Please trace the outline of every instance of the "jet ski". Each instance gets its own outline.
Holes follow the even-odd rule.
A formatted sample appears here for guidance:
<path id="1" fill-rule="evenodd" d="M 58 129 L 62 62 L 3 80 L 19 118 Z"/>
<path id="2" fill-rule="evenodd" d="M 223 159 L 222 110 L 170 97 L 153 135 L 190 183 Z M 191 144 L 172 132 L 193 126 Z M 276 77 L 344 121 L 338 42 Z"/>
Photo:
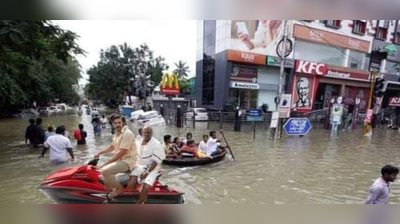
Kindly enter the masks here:
<path id="1" fill-rule="evenodd" d="M 97 164 L 98 160 L 93 160 L 86 165 L 61 169 L 57 171 L 45 178 L 38 188 L 50 199 L 59 204 L 99 204 L 107 202 L 107 195 L 110 191 L 105 186 L 100 172 L 95 167 Z M 155 184 L 149 192 L 146 204 L 183 204 L 184 202 L 183 193 L 182 193 L 163 185 L 157 180 Z M 110 203 L 123 204 L 133 204 L 137 202 L 140 192 L 141 186 L 140 184 L 136 190 L 132 191 L 125 189 L 123 194 L 110 201 Z M 129 178 L 129 174 L 117 174 L 116 176 L 118 181 L 126 188 Z M 159 177 L 162 176 L 160 172 Z"/>

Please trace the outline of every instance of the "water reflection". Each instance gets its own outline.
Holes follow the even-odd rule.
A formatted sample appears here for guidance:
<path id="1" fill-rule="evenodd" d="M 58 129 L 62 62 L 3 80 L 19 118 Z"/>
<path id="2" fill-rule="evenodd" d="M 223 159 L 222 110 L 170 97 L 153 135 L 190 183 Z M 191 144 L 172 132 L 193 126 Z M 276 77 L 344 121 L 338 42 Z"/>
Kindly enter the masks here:
<path id="1" fill-rule="evenodd" d="M 329 131 L 313 130 L 310 135 L 303 138 L 293 137 L 278 141 L 269 140 L 266 133 L 261 131 L 257 133 L 256 140 L 252 140 L 252 132 L 244 132 L 238 133 L 226 131 L 226 136 L 235 154 L 237 161 L 233 162 L 229 156 L 223 162 L 202 167 L 184 168 L 179 168 L 164 166 L 163 182 L 184 192 L 187 203 L 213 203 L 217 204 L 232 203 L 270 204 L 297 203 L 363 203 L 368 193 L 368 188 L 379 175 L 380 169 L 383 165 L 390 164 L 398 166 L 400 159 L 400 140 L 398 132 L 388 131 L 381 129 L 370 139 L 361 137 L 361 131 L 355 131 L 339 132 L 334 138 Z M 36 188 L 46 175 L 60 168 L 60 166 L 50 165 L 47 157 L 43 161 L 37 158 L 41 150 L 25 146 L 23 137 L 25 129 L 28 123 L 28 119 L 1 119 L 0 125 L 0 195 L 3 203 L 52 203 L 43 195 Z M 91 119 L 87 114 L 81 117 L 72 114 L 44 117 L 44 125 L 65 125 L 72 136 L 79 123 L 83 123 L 88 134 L 87 146 L 76 146 L 76 141 L 73 142 L 76 161 L 62 166 L 76 165 L 89 161 L 97 151 L 102 150 L 110 144 L 112 138 L 110 129 L 103 130 L 102 137 L 95 137 L 90 123 Z M 183 135 L 188 131 L 193 132 L 195 139 L 200 140 L 202 135 L 208 132 L 206 123 L 198 123 L 195 130 L 190 128 L 184 129 L 179 129 L 172 127 L 156 127 L 154 131 L 156 137 L 161 140 L 164 134 Z M 392 203 L 400 203 L 400 183 L 396 182 L 392 191 Z M 136 127 L 130 123 L 131 128 L 137 134 Z"/>

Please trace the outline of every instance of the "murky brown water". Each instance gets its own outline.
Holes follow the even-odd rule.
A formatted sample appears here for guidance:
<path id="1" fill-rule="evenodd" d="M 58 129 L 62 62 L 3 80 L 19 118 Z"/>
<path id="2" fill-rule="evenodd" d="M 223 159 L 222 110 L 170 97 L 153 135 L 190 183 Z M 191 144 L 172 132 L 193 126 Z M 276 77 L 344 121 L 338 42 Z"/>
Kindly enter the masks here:
<path id="1" fill-rule="evenodd" d="M 184 192 L 187 203 L 223 204 L 228 203 L 272 204 L 286 203 L 290 204 L 339 203 L 363 203 L 368 193 L 368 189 L 372 182 L 379 176 L 380 168 L 387 164 L 400 165 L 400 133 L 381 129 L 371 140 L 361 137 L 361 132 L 341 132 L 337 138 L 330 137 L 330 133 L 320 130 L 313 130 L 309 136 L 302 138 L 287 138 L 277 141 L 268 140 L 264 132 L 258 132 L 256 141 L 252 141 L 252 132 L 235 133 L 226 131 L 226 136 L 235 154 L 237 161 L 233 162 L 230 157 L 220 163 L 202 167 L 186 168 L 177 168 L 164 166 L 164 174 L 161 181 Z M 42 161 L 37 158 L 41 150 L 28 147 L 24 143 L 24 132 L 28 122 L 27 119 L 0 119 L 0 203 L 53 203 L 36 188 L 45 176 L 61 167 L 50 166 L 47 159 Z M 91 130 L 90 117 L 86 115 L 82 117 L 71 115 L 56 115 L 45 117 L 43 124 L 66 125 L 72 136 L 75 128 L 80 123 L 84 123 L 88 133 L 87 146 L 77 147 L 73 140 L 74 148 L 77 159 L 74 163 L 65 166 L 81 164 L 91 159 L 94 153 L 105 148 L 111 141 L 110 129 L 104 130 L 102 137 L 94 137 Z M 155 136 L 161 141 L 163 134 L 182 135 L 188 131 L 193 132 L 196 139 L 200 139 L 203 133 L 208 132 L 206 123 L 198 123 L 196 130 L 186 129 L 177 129 L 173 127 L 155 127 Z M 398 180 L 393 187 L 391 203 L 400 203 L 400 182 Z M 131 128 L 136 131 L 136 127 L 130 123 Z"/>

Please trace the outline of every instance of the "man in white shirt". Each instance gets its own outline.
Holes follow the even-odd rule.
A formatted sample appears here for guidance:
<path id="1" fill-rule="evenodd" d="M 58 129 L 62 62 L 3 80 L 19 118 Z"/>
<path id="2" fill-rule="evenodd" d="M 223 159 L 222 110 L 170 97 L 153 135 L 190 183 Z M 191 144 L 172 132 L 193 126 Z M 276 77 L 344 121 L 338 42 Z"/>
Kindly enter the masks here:
<path id="1" fill-rule="evenodd" d="M 215 131 L 210 131 L 210 137 L 207 143 L 207 150 L 206 154 L 209 156 L 214 156 L 218 154 L 218 148 L 220 145 L 221 139 L 217 139 L 217 136 Z"/>
<path id="2" fill-rule="evenodd" d="M 202 152 L 202 153 L 206 154 L 208 150 L 208 146 L 207 143 L 209 139 L 209 136 L 207 135 L 203 135 L 203 139 L 199 144 L 198 151 Z"/>
<path id="3" fill-rule="evenodd" d="M 158 140 L 153 137 L 153 131 L 151 127 L 145 127 L 143 130 L 143 140 L 138 144 L 139 146 L 140 157 L 139 164 L 134 169 L 131 173 L 131 176 L 128 185 L 128 189 L 135 190 L 138 182 L 138 177 L 140 183 L 141 181 L 144 185 L 140 194 L 137 204 L 142 204 L 146 201 L 148 194 L 149 190 L 152 188 L 156 181 L 160 170 L 160 166 L 162 162 L 166 157 L 165 152 L 161 144 Z"/>
<path id="4" fill-rule="evenodd" d="M 45 153 L 50 149 L 50 162 L 53 163 L 63 163 L 68 161 L 68 152 L 71 157 L 73 161 L 74 159 L 74 155 L 72 150 L 72 146 L 70 140 L 64 136 L 65 132 L 65 126 L 61 126 L 56 128 L 56 134 L 49 137 L 44 144 L 44 147 L 41 154 L 39 158 L 43 158 Z"/>
<path id="5" fill-rule="evenodd" d="M 389 201 L 390 196 L 391 182 L 395 181 L 399 172 L 398 168 L 390 165 L 386 165 L 388 166 L 383 167 L 381 171 L 382 176 L 374 182 L 370 189 L 370 193 L 368 198 L 366 202 L 366 204 L 387 204 Z"/>

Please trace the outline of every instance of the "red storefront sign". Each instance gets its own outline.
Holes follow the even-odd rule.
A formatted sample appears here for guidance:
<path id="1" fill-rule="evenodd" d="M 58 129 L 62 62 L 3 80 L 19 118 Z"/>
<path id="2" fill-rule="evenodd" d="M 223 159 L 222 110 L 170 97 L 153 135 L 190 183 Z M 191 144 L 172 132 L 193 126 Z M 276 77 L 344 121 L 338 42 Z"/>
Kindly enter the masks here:
<path id="1" fill-rule="evenodd" d="M 325 75 L 327 71 L 327 65 L 320 63 L 305 61 L 297 60 L 296 63 L 296 73 L 306 74 L 317 75 Z"/>
<path id="2" fill-rule="evenodd" d="M 389 106 L 392 107 L 400 107 L 400 97 L 391 97 L 393 98 L 389 98 Z"/>
<path id="3" fill-rule="evenodd" d="M 336 66 L 328 65 L 321 63 L 311 62 L 307 61 L 297 60 L 296 62 L 295 69 L 296 73 L 305 74 L 325 76 L 325 77 L 334 78 L 353 80 L 360 81 L 369 81 L 370 76 L 368 72 L 360 71 L 352 69 L 338 67 Z"/>

